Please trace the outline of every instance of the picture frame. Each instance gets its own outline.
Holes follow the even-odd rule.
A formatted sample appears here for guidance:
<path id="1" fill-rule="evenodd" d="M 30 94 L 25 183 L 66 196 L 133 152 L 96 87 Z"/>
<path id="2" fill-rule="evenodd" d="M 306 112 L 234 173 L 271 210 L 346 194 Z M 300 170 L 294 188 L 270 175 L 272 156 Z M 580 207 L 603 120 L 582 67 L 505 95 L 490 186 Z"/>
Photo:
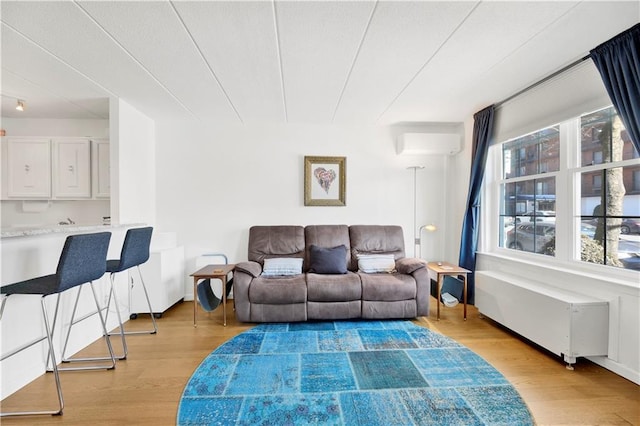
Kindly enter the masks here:
<path id="1" fill-rule="evenodd" d="M 304 156 L 304 206 L 346 206 L 346 157 Z"/>

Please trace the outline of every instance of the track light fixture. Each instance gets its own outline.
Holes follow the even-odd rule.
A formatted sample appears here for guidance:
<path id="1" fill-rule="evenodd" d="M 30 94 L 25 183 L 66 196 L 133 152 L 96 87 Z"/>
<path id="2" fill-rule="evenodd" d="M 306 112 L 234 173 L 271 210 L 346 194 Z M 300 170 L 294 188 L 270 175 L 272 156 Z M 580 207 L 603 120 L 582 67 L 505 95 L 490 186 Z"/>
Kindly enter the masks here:
<path id="1" fill-rule="evenodd" d="M 24 111 L 25 107 L 25 101 L 23 100 L 18 99 L 17 101 L 16 110 L 20 111 Z"/>

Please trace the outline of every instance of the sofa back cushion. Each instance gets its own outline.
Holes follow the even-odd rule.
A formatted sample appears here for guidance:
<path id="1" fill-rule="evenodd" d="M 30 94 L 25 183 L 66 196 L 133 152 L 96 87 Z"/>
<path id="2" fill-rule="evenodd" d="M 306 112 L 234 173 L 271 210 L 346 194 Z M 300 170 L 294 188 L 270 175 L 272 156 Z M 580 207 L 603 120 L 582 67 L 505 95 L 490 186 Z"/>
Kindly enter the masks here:
<path id="1" fill-rule="evenodd" d="M 305 261 L 303 265 L 304 270 L 308 271 L 311 264 L 310 257 L 310 249 L 312 245 L 324 248 L 333 248 L 343 245 L 346 247 L 345 260 L 348 269 L 351 269 L 351 254 L 350 256 L 351 247 L 349 235 L 349 229 L 347 225 L 309 225 L 304 228 L 306 246 Z"/>
<path id="2" fill-rule="evenodd" d="M 405 257 L 403 232 L 401 226 L 391 225 L 351 225 L 349 230 L 351 245 L 351 270 L 357 269 L 359 254 L 393 254 L 395 261 Z"/>
<path id="3" fill-rule="evenodd" d="M 305 245 L 304 228 L 301 226 L 254 226 L 250 228 L 248 250 L 248 260 L 264 264 L 264 259 L 269 258 L 282 258 L 291 257 L 304 258 L 305 250 Z"/>

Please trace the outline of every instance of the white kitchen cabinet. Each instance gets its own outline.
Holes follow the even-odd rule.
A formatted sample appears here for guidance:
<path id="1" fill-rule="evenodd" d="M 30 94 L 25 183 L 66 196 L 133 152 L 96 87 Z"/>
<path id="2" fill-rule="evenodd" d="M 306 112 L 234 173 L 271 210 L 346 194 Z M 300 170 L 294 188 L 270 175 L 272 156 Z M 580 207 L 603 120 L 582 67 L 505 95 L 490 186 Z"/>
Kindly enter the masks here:
<path id="1" fill-rule="evenodd" d="M 8 197 L 28 199 L 35 198 L 49 198 L 51 194 L 51 160 L 49 139 L 43 138 L 9 138 L 6 142 L 7 153 L 6 157 L 7 183 L 6 193 Z"/>
<path id="2" fill-rule="evenodd" d="M 53 194 L 54 198 L 67 198 L 74 199 L 91 197 L 91 160 L 90 141 L 87 139 L 53 139 L 52 149 L 53 163 Z"/>
<path id="3" fill-rule="evenodd" d="M 110 198 L 110 147 L 108 139 L 92 139 L 75 137 L 15 137 L 2 139 L 2 157 L 0 198 L 4 200 L 15 199 L 54 199 L 68 200 L 101 199 Z"/>
<path id="4" fill-rule="evenodd" d="M 92 189 L 93 197 L 98 198 L 106 198 L 110 197 L 110 147 L 109 140 L 103 139 L 94 139 L 92 142 Z"/>
<path id="5" fill-rule="evenodd" d="M 156 317 L 160 317 L 162 313 L 179 301 L 184 298 L 184 248 L 180 246 L 151 252 L 149 260 L 139 267 L 148 291 L 152 309 Z M 130 310 L 131 318 L 135 318 L 139 313 L 149 313 L 149 310 L 137 269 L 132 267 L 129 271 L 130 293 Z"/>

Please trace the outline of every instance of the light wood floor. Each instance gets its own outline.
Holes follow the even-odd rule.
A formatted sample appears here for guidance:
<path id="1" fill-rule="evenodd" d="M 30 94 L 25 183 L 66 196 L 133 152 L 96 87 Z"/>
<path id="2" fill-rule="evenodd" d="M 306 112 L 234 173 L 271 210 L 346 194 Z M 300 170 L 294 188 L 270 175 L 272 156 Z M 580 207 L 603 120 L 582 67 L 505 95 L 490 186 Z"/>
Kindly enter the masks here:
<path id="1" fill-rule="evenodd" d="M 77 425 L 175 425 L 179 400 L 187 380 L 206 355 L 223 342 L 252 326 L 235 321 L 230 304 L 228 311 L 229 320 L 226 328 L 221 325 L 222 312 L 220 308 L 209 314 L 200 311 L 198 327 L 194 329 L 192 319 L 192 302 L 183 302 L 173 307 L 158 320 L 159 332 L 155 335 L 129 336 L 129 358 L 118 362 L 117 369 L 106 371 L 61 373 L 65 405 L 64 415 L 21 418 L 2 418 L 2 426 L 54 424 Z M 640 387 L 584 359 L 579 359 L 574 371 L 567 370 L 560 358 L 520 339 L 488 319 L 481 319 L 475 307 L 469 307 L 468 321 L 462 321 L 462 305 L 452 308 L 443 308 L 440 322 L 435 320 L 435 311 L 430 317 L 417 320 L 420 325 L 442 333 L 465 345 L 493 365 L 517 388 L 539 425 L 640 425 Z M 53 374 L 46 374 L 2 402 L 2 411 L 56 406 Z M 127 329 L 149 328 L 150 320 L 147 315 L 126 324 Z M 90 353 L 103 349 L 104 344 L 100 342 L 90 346 L 85 352 Z"/>

